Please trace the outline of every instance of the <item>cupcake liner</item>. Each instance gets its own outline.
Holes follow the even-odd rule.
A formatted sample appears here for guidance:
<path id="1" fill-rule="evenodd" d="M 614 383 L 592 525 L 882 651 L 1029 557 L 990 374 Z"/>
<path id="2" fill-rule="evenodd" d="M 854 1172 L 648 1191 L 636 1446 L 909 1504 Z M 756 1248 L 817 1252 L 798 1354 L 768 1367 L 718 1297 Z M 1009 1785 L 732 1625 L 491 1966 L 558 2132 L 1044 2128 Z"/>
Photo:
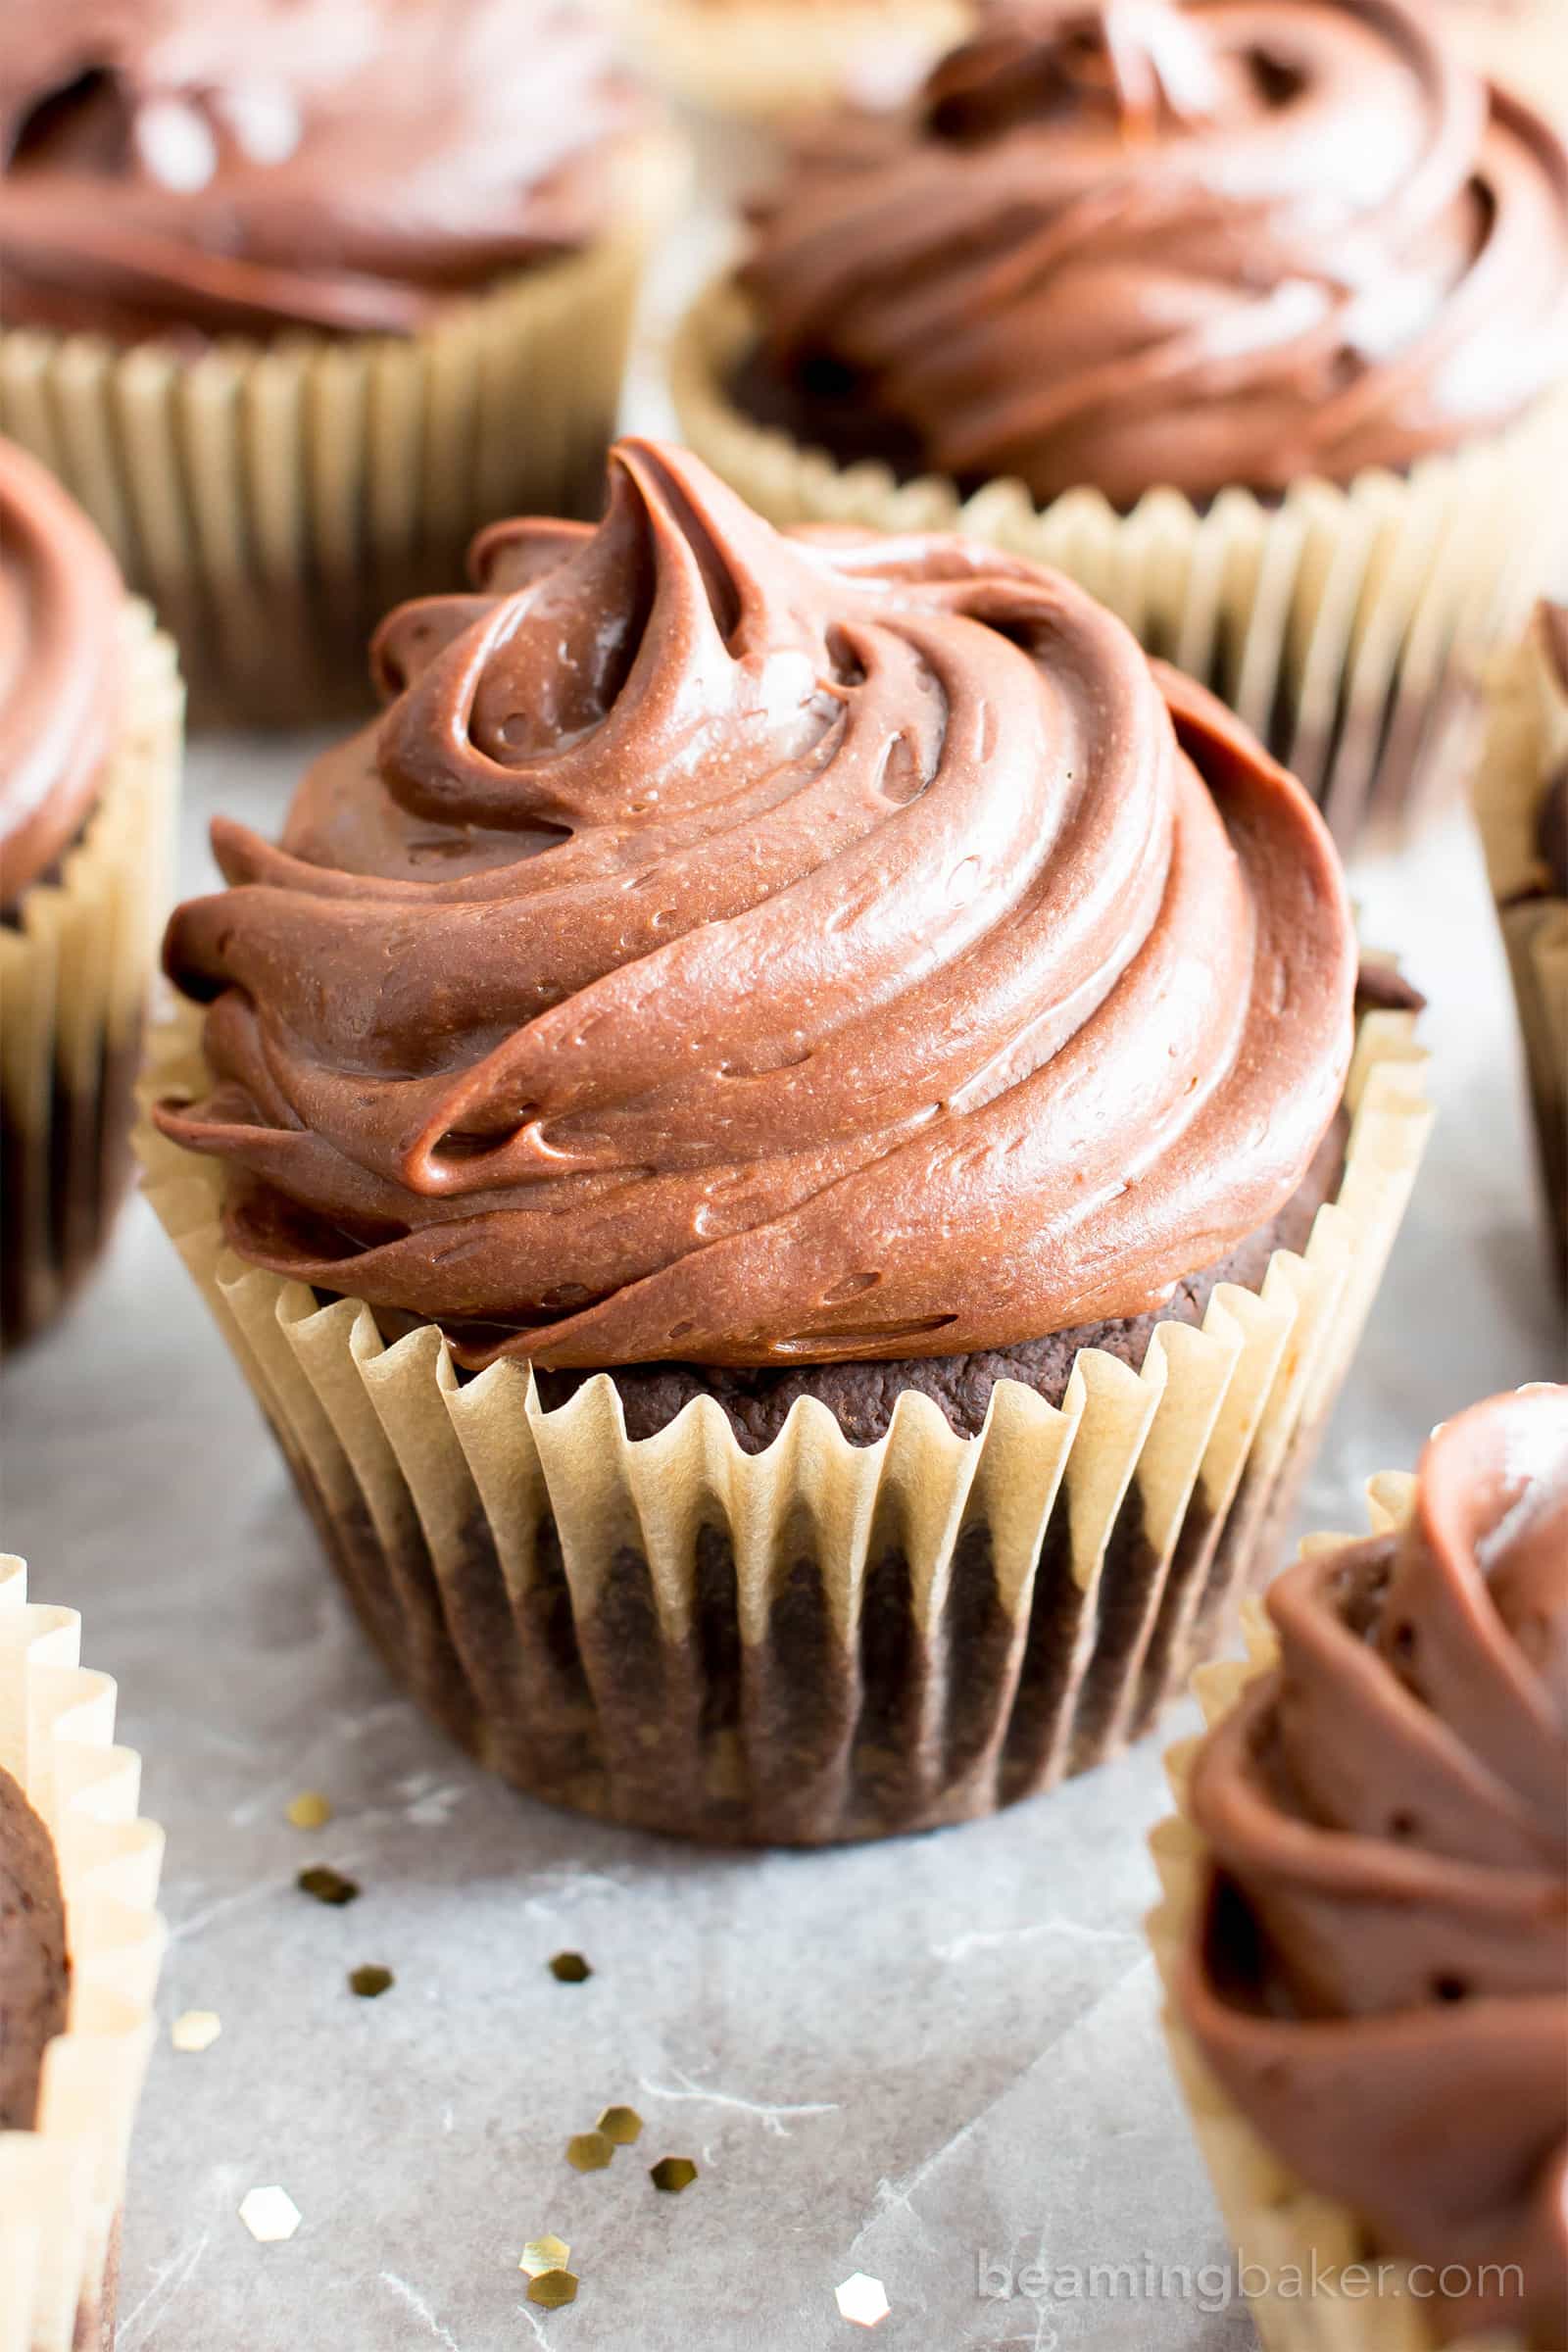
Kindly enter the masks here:
<path id="1" fill-rule="evenodd" d="M 1551 781 L 1568 769 L 1568 692 L 1551 679 L 1545 653 L 1531 642 L 1498 662 L 1494 674 L 1490 724 L 1476 777 L 1474 799 L 1516 998 L 1559 1280 L 1568 1286 L 1568 900 L 1550 895 L 1550 875 L 1535 845 L 1539 809 Z"/>
<path id="2" fill-rule="evenodd" d="M 131 1171 L 129 1137 L 145 1006 L 172 868 L 174 808 L 178 790 L 182 691 L 170 639 L 155 633 L 145 606 L 126 603 L 123 619 L 124 712 L 98 801 L 78 842 L 62 858 L 57 878 L 30 884 L 0 931 L 0 1341 L 10 1348 L 48 1323 L 92 1261 L 105 1239 Z"/>
<path id="3" fill-rule="evenodd" d="M 623 224 L 588 250 L 518 274 L 416 336 L 329 340 L 298 334 L 268 344 L 228 338 L 193 355 L 166 342 L 122 348 L 97 338 L 20 328 L 0 333 L 0 429 L 53 469 L 96 522 L 133 588 L 149 597 L 180 645 L 197 723 L 289 724 L 367 710 L 371 700 L 366 648 L 382 614 L 405 598 L 462 584 L 467 544 L 483 522 L 525 511 L 597 515 L 645 251 L 684 186 L 684 151 L 664 139 L 647 142 L 616 212 Z"/>
<path id="4" fill-rule="evenodd" d="M 1308 2188 L 1276 2157 L 1211 2073 L 1180 2016 L 1177 1991 L 1183 1961 L 1197 1929 L 1205 1881 L 1206 1844 L 1187 1812 L 1187 1788 L 1199 1739 L 1173 1745 L 1166 1764 L 1178 1811 L 1157 1825 L 1150 1840 L 1163 1894 L 1146 1924 L 1165 1994 L 1161 2020 L 1171 2059 L 1233 2247 L 1241 2279 L 1265 2352 L 1440 2352 L 1428 2299 L 1411 2292 L 1403 2264 L 1372 2250 L 1361 2223 L 1350 2209 Z M 1277 1638 L 1257 1602 L 1249 1600 L 1241 1611 L 1247 1657 L 1204 1664 L 1192 1680 L 1210 1728 L 1228 1712 L 1248 1683 L 1277 1664 Z M 1403 1524 L 1412 1506 L 1415 1480 L 1406 1474 L 1387 1474 L 1368 1483 L 1370 1532 L 1385 1533 Z M 1360 2262 L 1376 2267 L 1378 2294 L 1301 2293 L 1296 2280 L 1318 2279 Z M 1445 2352 L 1527 2352 L 1515 2331 L 1493 2331 L 1446 2341 Z M 1303 1552 L 1336 1547 L 1355 1539 L 1325 1534 L 1305 1540 Z"/>
<path id="5" fill-rule="evenodd" d="M 1517 631 L 1568 528 L 1568 478 L 1560 460 L 1568 425 L 1568 392 L 1553 397 L 1509 431 L 1458 454 L 1428 459 L 1402 476 L 1371 469 L 1344 488 L 1308 478 L 1272 504 L 1233 487 L 1200 510 L 1173 488 L 1152 490 L 1125 515 L 1089 487 L 1037 507 L 1019 482 L 996 480 L 965 499 L 952 481 L 932 474 L 902 484 L 878 462 L 845 466 L 750 418 L 728 388 L 757 332 L 754 308 L 727 278 L 700 297 L 678 332 L 671 358 L 673 400 L 689 446 L 773 523 L 823 522 L 900 531 L 958 529 L 1067 572 L 1131 625 L 1146 647 L 1210 686 L 1306 785 L 1341 843 L 1402 833 L 1451 792 L 1476 713 L 1480 671 L 1489 651 Z"/>
<path id="6" fill-rule="evenodd" d="M 875 95 L 892 80 L 910 87 L 924 69 L 963 39 L 974 13 L 962 0 L 624 0 L 627 24 L 651 74 L 688 103 L 712 114 L 766 121 L 827 107 L 849 94 Z"/>
<path id="7" fill-rule="evenodd" d="M 137 1816 L 140 1758 L 113 1741 L 116 1687 L 110 1677 L 79 1667 L 80 1621 L 76 1611 L 27 1602 L 25 1565 L 12 1555 L 0 1555 L 0 1765 L 15 1777 L 53 1839 L 65 1901 L 72 1975 L 67 2028 L 45 2051 L 35 2129 L 0 2133 L 0 2352 L 60 2352 L 112 2341 L 118 2227 L 131 2127 L 153 2036 L 151 2009 L 164 1944 L 164 1928 L 154 1909 L 163 1852 L 162 1830 Z"/>
<path id="8" fill-rule="evenodd" d="M 243 1265 L 223 1244 L 221 1169 L 141 1128 L 149 1196 L 251 1380 L 356 1608 L 396 1676 L 479 1759 L 531 1793 L 633 1825 L 730 1842 L 814 1843 L 921 1828 L 988 1812 L 1112 1753 L 1176 1690 L 1256 1564 L 1260 1532 L 1298 1473 L 1354 1345 L 1407 1198 L 1430 1121 L 1410 1015 L 1380 1011 L 1364 1020 L 1351 1085 L 1353 1120 L 1339 1200 L 1320 1209 L 1304 1253 L 1276 1252 L 1257 1291 L 1220 1284 L 1200 1330 L 1169 1319 L 1157 1325 L 1140 1372 L 1095 1348 L 1079 1351 L 1060 1409 L 1014 1381 L 998 1384 L 981 1436 L 960 1439 L 927 1398 L 906 1391 L 878 1444 L 854 1447 L 819 1401 L 802 1398 L 765 1451 L 744 1453 L 715 1400 L 701 1396 L 657 1436 L 630 1442 L 612 1380 L 602 1374 L 547 1414 L 527 1367 L 507 1360 L 461 1381 L 442 1334 L 429 1324 L 385 1347 L 369 1310 Z M 205 1084 L 194 1013 L 159 1035 L 149 1098 L 196 1092 Z"/>

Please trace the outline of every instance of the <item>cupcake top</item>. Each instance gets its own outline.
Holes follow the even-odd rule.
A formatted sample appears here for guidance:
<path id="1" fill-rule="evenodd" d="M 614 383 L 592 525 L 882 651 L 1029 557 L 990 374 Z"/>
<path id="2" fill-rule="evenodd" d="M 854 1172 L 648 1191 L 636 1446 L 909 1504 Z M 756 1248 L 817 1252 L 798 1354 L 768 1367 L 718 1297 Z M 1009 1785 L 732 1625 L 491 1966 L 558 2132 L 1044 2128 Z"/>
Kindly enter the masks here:
<path id="1" fill-rule="evenodd" d="M 1464 68 L 1409 0 L 1101 0 L 994 7 L 978 36 L 938 66 L 908 108 L 880 116 L 846 112 L 804 133 L 792 169 L 756 209 L 756 239 L 742 277 L 757 301 L 766 365 L 823 400 L 858 401 L 917 441 L 921 462 L 963 482 L 1017 475 L 1040 500 L 1090 484 L 1123 507 L 1159 484 L 1204 500 L 1232 482 L 1273 491 L 1310 473 L 1344 481 L 1369 465 L 1397 468 L 1503 425 L 1555 382 L 1568 363 L 1568 156 L 1545 123 Z"/>
<path id="2" fill-rule="evenodd" d="M 6 323 L 99 331 L 125 341 L 174 330 L 264 335 L 290 328 L 403 334 L 420 328 L 452 298 L 594 238 L 612 199 L 614 148 L 638 120 L 639 103 L 599 19 L 562 0 L 56 0 L 7 9 L 0 24 L 0 232 Z"/>
<path id="3" fill-rule="evenodd" d="M 165 1132 L 228 1163 L 228 1235 L 252 1261 L 446 1326 L 470 1364 L 503 1352 L 569 1368 L 669 1358 L 731 1365 L 951 1354 L 1147 1309 L 1267 1219 L 1295 1190 L 1341 1099 L 1350 1045 L 1354 944 L 1336 855 L 1306 796 L 1206 694 L 1146 658 L 1127 629 L 1064 578 L 961 538 L 775 533 L 684 452 L 627 440 L 612 454 L 610 510 L 600 527 L 546 520 L 496 525 L 475 543 L 476 592 L 406 606 L 384 624 L 372 656 L 388 712 L 307 773 L 277 848 L 223 822 L 213 842 L 229 889 L 178 909 L 165 943 L 168 971 L 207 1013 L 208 1100 L 160 1109 Z"/>
<path id="4" fill-rule="evenodd" d="M 43 2055 L 48 2043 L 66 2029 L 70 1979 L 64 1903 L 53 1840 L 13 1776 L 0 1768 L 0 2131 L 29 2131 L 34 2127 Z"/>
<path id="5" fill-rule="evenodd" d="M 25 887 L 47 871 L 74 840 L 92 808 L 109 749 L 121 688 L 120 622 L 123 592 L 111 555 L 87 519 L 47 472 L 10 443 L 0 440 L 0 906 L 11 907 Z"/>
<path id="6" fill-rule="evenodd" d="M 1186 2022 L 1228 2093 L 1309 2186 L 1362 2215 L 1378 2248 L 1453 2271 L 1429 2310 L 1445 2338 L 1490 2325 L 1523 2328 L 1532 2342 L 1558 2347 L 1568 2299 L 1568 1388 L 1541 1387 L 1491 1399 L 1441 1429 L 1424 1453 L 1405 1531 L 1310 1556 L 1278 1581 L 1268 1602 L 1282 1647 L 1279 1670 L 1252 1683 L 1200 1748 L 1191 1781 L 1190 1811 L 1213 1853 L 1212 1889 L 1180 1992 Z"/>

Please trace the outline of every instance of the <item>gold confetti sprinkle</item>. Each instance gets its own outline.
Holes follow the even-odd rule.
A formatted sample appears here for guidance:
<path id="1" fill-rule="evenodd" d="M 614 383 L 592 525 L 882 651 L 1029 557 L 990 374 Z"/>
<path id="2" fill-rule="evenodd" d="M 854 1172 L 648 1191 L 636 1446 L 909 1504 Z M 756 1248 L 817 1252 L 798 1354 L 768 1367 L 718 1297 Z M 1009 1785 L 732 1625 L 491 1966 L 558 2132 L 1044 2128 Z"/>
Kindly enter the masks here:
<path id="1" fill-rule="evenodd" d="M 545 2272 L 531 2278 L 526 2292 L 528 2301 L 547 2308 L 559 2308 L 572 2303 L 576 2296 L 579 2282 L 576 2277 L 565 2269 L 556 2268 Z"/>
<path id="2" fill-rule="evenodd" d="M 835 2289 L 835 2298 L 839 2312 L 846 2321 L 867 2329 L 876 2328 L 889 2315 L 891 2307 L 882 2280 L 858 2271 Z"/>
<path id="3" fill-rule="evenodd" d="M 698 2179 L 698 2168 L 689 2158 L 671 2156 L 661 2160 L 650 2169 L 650 2178 L 657 2189 L 669 2193 L 679 2193 Z"/>
<path id="4" fill-rule="evenodd" d="M 291 2238 L 301 2225 L 302 2216 L 282 2186 L 273 2184 L 254 2188 L 248 2192 L 238 2209 L 239 2218 L 258 2243 L 281 2242 Z"/>
<path id="5" fill-rule="evenodd" d="M 597 2129 L 616 2146 L 633 2144 L 640 2136 L 644 2123 L 635 2109 L 624 2105 L 614 2105 L 605 2109 L 598 2120 Z"/>
<path id="6" fill-rule="evenodd" d="M 603 2132 L 596 2130 L 571 2136 L 567 2143 L 566 2152 L 567 2161 L 579 2172 L 588 2172 L 609 2167 L 613 2155 L 613 2144 Z"/>
<path id="7" fill-rule="evenodd" d="M 376 1998 L 394 1985 L 395 1980 L 392 1972 L 383 1966 L 372 1964 L 359 1966 L 350 1973 L 348 1980 L 351 1989 L 358 1995 L 365 1998 Z"/>
<path id="8" fill-rule="evenodd" d="M 553 1956 L 548 1964 L 552 1974 L 559 1982 L 574 1984 L 584 1982 L 590 1978 L 593 1972 L 589 1964 L 581 1954 L 573 1951 L 564 1951 Z"/>
<path id="9" fill-rule="evenodd" d="M 332 1804 L 321 1792 L 307 1789 L 296 1795 L 286 1807 L 287 1819 L 293 1827 L 302 1831 L 319 1830 L 333 1818 Z"/>
<path id="10" fill-rule="evenodd" d="M 358 1884 L 329 1866 L 313 1866 L 299 1871 L 296 1884 L 300 1889 L 325 1905 L 341 1907 L 357 1899 L 361 1890 Z"/>
<path id="11" fill-rule="evenodd" d="M 567 2243 L 553 2235 L 546 2235 L 525 2244 L 518 2268 L 536 2278 L 554 2270 L 564 2270 L 570 2258 L 570 2248 Z"/>
<path id="12" fill-rule="evenodd" d="M 183 2013 L 173 2022 L 171 2032 L 172 2044 L 176 2051 L 195 2054 L 206 2051 L 220 2035 L 221 2024 L 218 2013 L 208 2010 L 190 2010 Z"/>

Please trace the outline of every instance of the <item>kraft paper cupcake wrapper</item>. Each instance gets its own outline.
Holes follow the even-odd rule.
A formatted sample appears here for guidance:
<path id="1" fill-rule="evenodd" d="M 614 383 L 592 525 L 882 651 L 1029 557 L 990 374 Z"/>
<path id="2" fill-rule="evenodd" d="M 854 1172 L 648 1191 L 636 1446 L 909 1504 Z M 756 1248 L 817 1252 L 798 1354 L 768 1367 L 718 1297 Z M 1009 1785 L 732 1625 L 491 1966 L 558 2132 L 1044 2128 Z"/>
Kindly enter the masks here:
<path id="1" fill-rule="evenodd" d="M 1341 843 L 1403 833 L 1452 791 L 1474 724 L 1481 671 L 1489 652 L 1517 632 L 1568 526 L 1568 393 L 1552 398 L 1509 432 L 1457 455 L 1427 460 L 1403 476 L 1369 470 L 1344 489 L 1308 478 L 1269 505 L 1243 488 L 1228 489 L 1202 511 L 1174 489 L 1153 489 L 1124 515 L 1094 489 L 1073 490 L 1041 509 L 1017 481 L 994 481 L 965 499 L 952 481 L 932 474 L 902 484 L 878 462 L 845 466 L 748 416 L 728 388 L 756 335 L 755 313 L 727 278 L 701 296 L 678 331 L 670 358 L 675 405 L 689 446 L 773 523 L 827 522 L 898 531 L 958 529 L 1069 573 L 1131 625 L 1145 646 L 1213 688 L 1308 787 Z"/>
<path id="2" fill-rule="evenodd" d="M 620 0 L 625 23 L 650 74 L 686 102 L 711 114 L 767 121 L 823 108 L 861 88 L 874 95 L 894 71 L 911 86 L 922 71 L 964 38 L 974 12 L 963 0 Z"/>
<path id="3" fill-rule="evenodd" d="M 1339 1201 L 1321 1208 L 1303 1254 L 1276 1253 L 1258 1290 L 1218 1286 L 1200 1330 L 1162 1321 L 1138 1374 L 1101 1350 L 1080 1351 L 1059 1410 L 1017 1382 L 999 1384 L 981 1437 L 958 1438 L 929 1399 L 906 1392 L 876 1446 L 852 1447 L 822 1404 L 803 1398 L 767 1450 L 748 1456 L 713 1400 L 700 1397 L 658 1436 L 629 1442 L 613 1383 L 603 1375 L 546 1414 L 527 1367 L 503 1362 L 465 1382 L 432 1325 L 385 1347 L 369 1310 L 244 1266 L 222 1242 L 220 1169 L 141 1129 L 148 1194 L 250 1379 L 358 1611 L 397 1677 L 480 1760 L 534 1794 L 634 1825 L 720 1840 L 790 1843 L 869 1837 L 980 1815 L 1112 1753 L 1175 1689 L 1260 1559 L 1256 1537 L 1298 1473 L 1349 1359 L 1405 1203 L 1430 1121 L 1411 1017 L 1379 1011 L 1363 1022 L 1350 1089 L 1355 1112 Z M 147 1096 L 190 1094 L 205 1084 L 194 1019 L 161 1032 Z"/>
<path id="4" fill-rule="evenodd" d="M 182 693 L 171 640 L 155 632 L 145 605 L 126 603 L 123 619 L 125 708 L 97 805 L 55 879 L 28 885 L 0 932 L 0 1339 L 8 1348 L 48 1323 L 99 1251 L 131 1172 L 129 1138 L 145 1008 L 172 874 L 173 822 L 179 776 Z"/>
<path id="5" fill-rule="evenodd" d="M 1536 845 L 1541 804 L 1554 779 L 1568 770 L 1568 699 L 1533 630 L 1525 643 L 1495 665 L 1490 721 L 1474 788 L 1475 805 L 1518 1006 L 1546 1199 L 1552 1223 L 1558 1277 L 1568 1286 L 1568 901 L 1551 894 L 1551 875 Z"/>
<path id="6" fill-rule="evenodd" d="M 1279 2160 L 1213 2076 L 1180 2017 L 1178 1986 L 1183 1958 L 1197 1930 L 1209 1849 L 1187 1810 L 1187 1789 L 1199 1739 L 1174 1744 L 1165 1761 L 1178 1810 L 1155 1827 L 1150 1840 L 1163 1894 L 1146 1924 L 1164 1990 L 1162 2019 L 1169 2054 L 1239 2265 L 1249 2266 L 1260 2288 L 1248 2299 L 1265 2352 L 1440 2352 L 1428 2299 L 1411 2293 L 1401 2264 L 1371 2250 L 1365 2230 L 1352 2209 L 1308 2188 Z M 1206 1663 L 1194 1674 L 1194 1687 L 1209 1728 L 1227 1714 L 1249 1682 L 1275 1667 L 1279 1653 L 1274 1631 L 1256 1601 L 1247 1601 L 1242 1613 L 1247 1658 Z M 1414 1479 L 1393 1472 L 1368 1482 L 1370 1532 L 1384 1534 L 1403 1524 L 1413 1503 Z M 1384 2290 L 1368 2297 L 1292 2292 L 1293 2281 L 1364 2262 L 1379 2266 Z M 1494 2330 L 1447 2342 L 1444 2352 L 1527 2352 L 1517 2332 Z M 1304 1541 L 1303 1552 L 1338 1546 L 1354 1539 L 1323 1534 Z"/>
<path id="7" fill-rule="evenodd" d="M 485 521 L 530 511 L 597 516 L 645 250 L 685 188 L 685 152 L 662 138 L 640 154 L 616 211 L 622 225 L 584 252 L 519 274 L 415 337 L 224 339 L 194 355 L 155 341 L 124 349 L 99 339 L 19 328 L 0 333 L 0 429 L 53 469 L 98 525 L 133 588 L 149 597 L 180 645 L 197 723 L 297 724 L 370 708 L 368 642 L 385 612 L 405 598 L 463 584 L 468 541 Z"/>
<path id="8" fill-rule="evenodd" d="M 79 1665 L 80 1618 L 73 1609 L 27 1602 L 25 1565 L 13 1555 L 0 1555 L 0 1764 L 17 1780 L 54 1842 L 65 1904 L 72 1972 L 67 2027 L 45 2050 L 34 2130 L 0 2132 L 0 2352 L 60 2352 L 112 2341 L 118 2228 L 132 2122 L 153 2038 L 152 2007 L 165 1932 L 155 1909 L 164 1833 L 137 1815 L 141 1759 L 114 1741 L 116 1687 L 110 1677 Z"/>

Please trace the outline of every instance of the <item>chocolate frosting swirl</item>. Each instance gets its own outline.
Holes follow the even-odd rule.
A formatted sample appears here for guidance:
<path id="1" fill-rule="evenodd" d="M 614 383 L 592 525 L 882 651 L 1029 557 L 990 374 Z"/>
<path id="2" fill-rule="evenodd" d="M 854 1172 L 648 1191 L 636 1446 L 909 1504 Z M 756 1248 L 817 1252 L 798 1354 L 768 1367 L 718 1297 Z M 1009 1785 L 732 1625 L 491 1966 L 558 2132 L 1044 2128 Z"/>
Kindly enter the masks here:
<path id="1" fill-rule="evenodd" d="M 1312 473 L 1343 481 L 1370 465 L 1398 468 L 1506 423 L 1550 386 L 1568 364 L 1568 155 L 1542 120 L 1479 82 L 1403 0 L 1106 0 L 1100 8 L 1035 2 L 994 11 L 975 40 L 940 65 L 904 113 L 835 117 L 804 135 L 791 171 L 756 208 L 757 239 L 742 277 L 757 299 L 767 364 L 804 384 L 843 385 L 918 441 L 926 465 L 966 481 L 1013 474 L 1041 500 L 1088 483 L 1123 506 L 1159 484 L 1204 499 L 1231 482 L 1271 490 Z"/>
<path id="2" fill-rule="evenodd" d="M 277 848 L 220 822 L 213 842 L 229 889 L 178 910 L 165 948 L 169 972 L 208 1012 L 209 1100 L 160 1111 L 166 1133 L 230 1162 L 229 1233 L 246 1258 L 446 1325 L 470 1363 L 503 1351 L 564 1367 L 674 1358 L 719 1365 L 949 1354 L 1146 1309 L 1270 1216 L 1294 1191 L 1342 1096 L 1355 963 L 1343 877 L 1306 796 L 1208 696 L 1148 660 L 1122 625 L 1065 579 L 966 539 L 775 533 L 685 452 L 628 440 L 612 454 L 611 506 L 601 527 L 538 520 L 497 525 L 476 543 L 478 593 L 406 606 L 384 625 L 373 656 L 390 711 L 308 773 Z"/>
<path id="3" fill-rule="evenodd" d="M 26 885 L 47 870 L 74 838 L 95 800 L 114 726 L 121 682 L 119 618 L 123 594 L 112 558 L 90 523 L 48 473 L 10 443 L 0 440 L 0 906 L 11 907 Z"/>
<path id="4" fill-rule="evenodd" d="M 0 247 L 7 323 L 96 330 L 127 340 L 173 330 L 265 335 L 288 327 L 401 334 L 420 328 L 452 298 L 595 237 L 612 201 L 616 148 L 638 119 L 639 100 L 612 59 L 608 28 L 566 0 L 63 0 L 6 9 L 0 28 Z"/>
<path id="5" fill-rule="evenodd" d="M 1214 1855 L 1213 1892 L 1181 1990 L 1187 2022 L 1226 2089 L 1304 2181 L 1363 2216 L 1378 2247 L 1449 2272 L 1450 2289 L 1429 2307 L 1445 2337 L 1501 2324 L 1557 2352 L 1568 2329 L 1568 1387 L 1542 1387 L 1492 1399 L 1440 1430 L 1424 1453 L 1406 1531 L 1305 1560 L 1278 1582 L 1268 1602 L 1282 1644 L 1279 1670 L 1251 1685 L 1199 1751 L 1190 1809 Z"/>

